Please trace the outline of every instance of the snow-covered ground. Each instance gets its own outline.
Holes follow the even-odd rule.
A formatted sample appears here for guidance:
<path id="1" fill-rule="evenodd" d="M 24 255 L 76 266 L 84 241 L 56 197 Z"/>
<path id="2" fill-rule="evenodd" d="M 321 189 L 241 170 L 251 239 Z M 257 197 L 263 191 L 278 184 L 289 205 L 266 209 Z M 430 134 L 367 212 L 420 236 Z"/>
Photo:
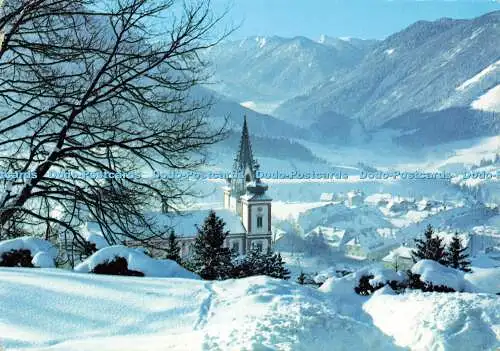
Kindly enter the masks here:
<path id="1" fill-rule="evenodd" d="M 352 291 L 353 275 L 328 280 L 320 289 L 300 286 L 294 283 L 261 277 L 215 282 L 176 278 L 149 278 L 121 277 L 74 273 L 56 269 L 14 269 L 0 268 L 0 344 L 9 350 L 86 351 L 133 350 L 320 350 L 330 351 L 343 350 L 496 350 L 500 345 L 500 299 L 497 295 L 458 293 L 408 293 L 395 296 L 385 289 L 369 297 L 359 296 Z"/>
<path id="2" fill-rule="evenodd" d="M 396 345 L 416 350 L 497 350 L 500 345 L 500 298 L 494 295 L 459 293 L 444 294 L 434 293 L 413 293 L 398 295 L 385 295 L 381 294 L 373 297 L 362 307 L 373 319 L 373 324 L 387 335 L 393 336 Z"/>

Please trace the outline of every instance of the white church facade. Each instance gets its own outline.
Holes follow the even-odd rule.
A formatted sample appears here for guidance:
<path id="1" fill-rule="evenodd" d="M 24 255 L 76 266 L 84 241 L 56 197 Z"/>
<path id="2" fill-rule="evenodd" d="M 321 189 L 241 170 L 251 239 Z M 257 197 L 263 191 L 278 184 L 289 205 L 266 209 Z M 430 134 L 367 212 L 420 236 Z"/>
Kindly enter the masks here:
<path id="1" fill-rule="evenodd" d="M 272 248 L 271 216 L 272 212 L 272 199 L 266 194 L 268 187 L 256 176 L 259 166 L 253 155 L 247 123 L 245 116 L 239 147 L 234 162 L 231 178 L 226 179 L 226 185 L 223 189 L 223 208 L 213 210 L 226 224 L 225 229 L 229 232 L 224 245 L 242 256 L 254 248 L 264 251 Z M 181 254 L 185 257 L 190 255 L 197 232 L 196 227 L 201 226 L 209 211 L 205 210 L 196 210 L 185 213 L 172 219 L 178 223 L 170 223 L 181 240 Z"/>

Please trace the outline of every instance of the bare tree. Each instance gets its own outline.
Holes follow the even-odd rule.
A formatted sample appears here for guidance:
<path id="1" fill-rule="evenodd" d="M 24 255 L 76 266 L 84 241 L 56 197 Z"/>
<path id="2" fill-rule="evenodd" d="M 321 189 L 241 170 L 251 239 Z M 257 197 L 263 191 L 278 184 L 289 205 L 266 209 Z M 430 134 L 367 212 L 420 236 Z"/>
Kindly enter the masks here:
<path id="1" fill-rule="evenodd" d="M 222 16 L 213 15 L 209 1 L 179 4 L 174 0 L 5 0 L 0 6 L 0 160 L 0 169 L 9 173 L 3 181 L 5 190 L 0 199 L 0 226 L 5 227 L 14 217 L 23 219 L 23 223 L 44 233 L 55 226 L 78 245 L 86 244 L 76 228 L 90 217 L 97 222 L 109 243 L 117 243 L 129 239 L 143 242 L 146 246 L 161 233 L 155 233 L 150 219 L 143 214 L 145 209 L 166 203 L 174 212 L 190 192 L 189 186 L 171 179 L 150 179 L 143 176 L 156 170 L 177 169 L 194 169 L 204 163 L 206 146 L 219 141 L 225 134 L 224 126 L 215 129 L 205 118 L 211 101 L 197 99 L 192 88 L 206 80 L 206 64 L 198 55 L 200 51 L 216 44 L 227 35 L 228 31 L 217 33 Z"/>

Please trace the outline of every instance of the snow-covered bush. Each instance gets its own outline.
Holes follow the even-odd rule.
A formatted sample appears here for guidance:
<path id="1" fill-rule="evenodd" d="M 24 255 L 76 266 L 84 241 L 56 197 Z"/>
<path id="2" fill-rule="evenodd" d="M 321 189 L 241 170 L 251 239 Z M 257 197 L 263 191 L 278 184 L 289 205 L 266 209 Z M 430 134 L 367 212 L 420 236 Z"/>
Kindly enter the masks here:
<path id="1" fill-rule="evenodd" d="M 93 233 L 89 233 L 86 237 L 86 241 L 92 244 L 98 250 L 106 247 L 109 246 L 105 238 L 101 235 Z"/>
<path id="2" fill-rule="evenodd" d="M 408 273 L 409 275 L 409 288 L 425 291 L 448 292 L 461 292 L 470 290 L 470 285 L 465 279 L 462 271 L 442 265 L 435 261 L 431 260 L 421 260 L 414 265 Z"/>
<path id="3" fill-rule="evenodd" d="M 347 296 L 351 299 L 355 296 L 362 296 L 371 295 L 385 287 L 390 291 L 399 292 L 406 288 L 407 284 L 407 276 L 402 272 L 397 272 L 391 269 L 386 268 L 381 264 L 375 264 L 370 266 L 364 267 L 354 273 L 348 274 L 342 277 L 329 277 L 319 288 L 320 291 L 338 296 Z"/>
<path id="4" fill-rule="evenodd" d="M 6 252 L 2 253 L 0 257 L 0 266 L 9 267 L 34 267 L 31 261 L 33 259 L 29 250 L 19 249 L 21 250 L 13 250 Z"/>
<path id="5" fill-rule="evenodd" d="M 122 257 L 116 257 L 112 260 L 108 260 L 95 266 L 91 273 L 100 274 L 113 275 L 136 276 L 144 276 L 144 273 L 137 271 L 128 269 L 128 263 L 126 259 Z"/>
<path id="6" fill-rule="evenodd" d="M 376 265 L 374 266 L 365 268 L 355 273 L 357 283 L 353 290 L 360 295 L 370 295 L 377 290 L 387 285 L 391 287 L 395 291 L 399 291 L 407 287 L 406 277 L 402 274 L 393 270 Z"/>
<path id="7" fill-rule="evenodd" d="M 57 256 L 58 252 L 57 248 L 51 243 L 45 240 L 29 236 L 25 236 L 0 242 L 0 266 L 13 267 L 27 267 L 50 268 L 55 266 L 55 257 Z"/>
<path id="8" fill-rule="evenodd" d="M 323 281 L 316 281 L 315 277 L 317 276 L 317 273 L 312 273 L 314 274 L 308 273 L 304 273 L 303 270 L 297 278 L 296 282 L 301 285 L 310 285 L 318 287 L 322 285 L 326 279 Z"/>
<path id="9" fill-rule="evenodd" d="M 84 232 L 84 238 L 85 240 L 83 244 L 79 249 L 82 258 L 86 258 L 98 251 L 98 250 L 109 246 L 107 242 L 103 236 L 95 233 Z"/>
<path id="10" fill-rule="evenodd" d="M 315 274 L 313 277 L 314 282 L 319 285 L 323 284 L 326 280 L 332 277 L 335 277 L 340 278 L 352 273 L 354 273 L 355 269 L 342 264 L 337 264 L 334 266 L 330 267 Z"/>
<path id="11" fill-rule="evenodd" d="M 125 275 L 139 275 L 137 271 L 147 277 L 174 277 L 194 279 L 200 279 L 197 275 L 185 269 L 175 262 L 170 260 L 165 260 L 155 259 L 147 256 L 141 248 L 130 248 L 120 245 L 114 245 L 99 250 L 74 268 L 75 272 L 89 273 L 113 274 L 113 272 L 120 272 Z"/>

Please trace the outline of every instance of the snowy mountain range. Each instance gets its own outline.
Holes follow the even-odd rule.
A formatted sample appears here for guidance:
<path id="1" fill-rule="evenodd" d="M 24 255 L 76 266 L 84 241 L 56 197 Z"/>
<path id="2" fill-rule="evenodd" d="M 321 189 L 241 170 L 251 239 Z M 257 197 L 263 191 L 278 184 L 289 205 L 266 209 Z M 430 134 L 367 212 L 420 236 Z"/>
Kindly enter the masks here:
<path id="1" fill-rule="evenodd" d="M 420 21 L 380 42 L 355 68 L 343 75 L 319 85 L 306 94 L 287 101 L 276 110 L 276 114 L 283 118 L 301 124 L 310 124 L 323 114 L 334 113 L 361 120 L 368 130 L 380 127 L 390 120 L 397 119 L 410 114 L 412 120 L 421 118 L 423 113 L 431 113 L 447 114 L 447 109 L 459 108 L 475 120 L 488 118 L 498 120 L 498 116 L 484 115 L 476 116 L 475 110 L 494 112 L 500 112 L 499 100 L 500 10 L 471 20 L 456 20 L 445 18 L 432 22 Z"/>
<path id="2" fill-rule="evenodd" d="M 316 41 L 302 37 L 288 39 L 279 37 L 251 37 L 244 40 L 226 42 L 209 50 L 206 55 L 214 65 L 214 84 L 211 88 L 229 98 L 255 110 L 266 112 L 286 121 L 308 129 L 322 137 L 333 136 L 333 141 L 343 142 L 352 135 L 359 135 L 360 131 L 369 133 L 382 128 L 396 129 L 406 136 L 398 141 L 408 145 L 438 143 L 500 133 L 500 10 L 471 20 L 458 20 L 446 18 L 435 21 L 419 21 L 381 41 L 323 36 Z"/>
<path id="3" fill-rule="evenodd" d="M 340 39 L 323 36 L 317 41 L 303 37 L 285 38 L 273 36 L 271 37 L 250 37 L 243 40 L 225 42 L 210 49 L 206 54 L 208 58 L 214 65 L 214 72 L 215 90 L 237 101 L 251 101 L 270 102 L 289 99 L 306 92 L 318 84 L 333 77 L 339 76 L 344 72 L 348 71 L 359 63 L 376 42 L 372 40 L 348 39 Z"/>

